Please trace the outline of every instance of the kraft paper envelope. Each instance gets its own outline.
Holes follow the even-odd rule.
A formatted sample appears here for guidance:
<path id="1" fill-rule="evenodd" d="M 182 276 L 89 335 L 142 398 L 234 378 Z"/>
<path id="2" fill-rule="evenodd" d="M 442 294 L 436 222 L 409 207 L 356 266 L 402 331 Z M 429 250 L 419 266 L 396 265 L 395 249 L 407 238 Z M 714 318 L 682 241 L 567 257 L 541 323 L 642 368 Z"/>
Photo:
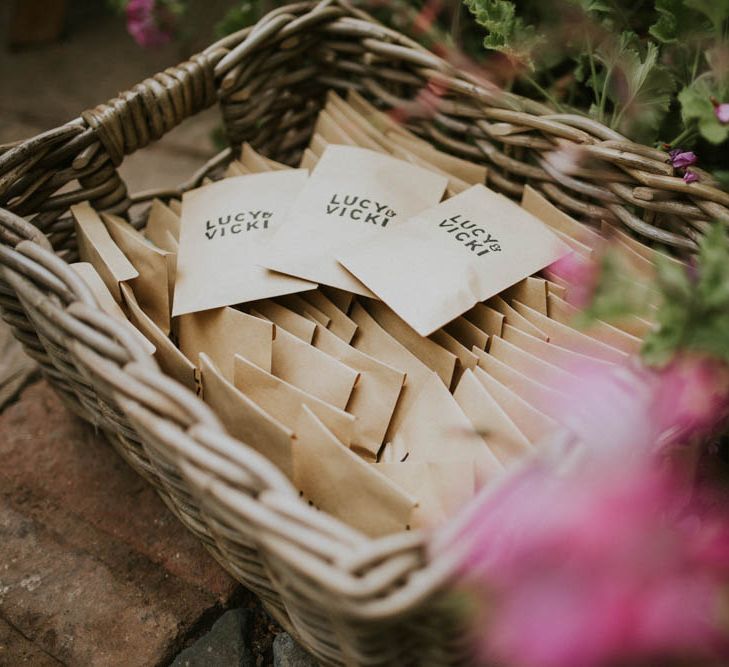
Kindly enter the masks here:
<path id="1" fill-rule="evenodd" d="M 178 332 L 179 348 L 193 364 L 199 365 L 199 355 L 204 352 L 220 370 L 225 378 L 232 382 L 234 367 L 234 355 L 239 354 L 266 371 L 271 373 L 274 324 L 229 307 L 225 307 L 181 316 L 178 320 Z"/>
<path id="2" fill-rule="evenodd" d="M 165 232 L 169 232 L 175 240 L 179 241 L 180 224 L 180 219 L 178 215 L 162 202 L 158 199 L 154 199 L 149 214 L 147 224 L 144 231 L 145 236 L 159 247 L 165 249 L 170 249 L 165 247 L 168 242 Z"/>
<path id="3" fill-rule="evenodd" d="M 545 342 L 549 340 L 549 335 L 526 318 L 510 305 L 505 302 L 500 296 L 496 296 L 488 302 L 493 308 L 504 316 L 504 324 L 510 325 L 535 337 L 539 338 Z"/>
<path id="4" fill-rule="evenodd" d="M 597 370 L 610 368 L 613 364 L 609 362 L 579 353 L 544 341 L 509 325 L 505 325 L 502 335 L 504 340 L 541 359 L 548 363 L 566 370 L 591 367 Z"/>
<path id="5" fill-rule="evenodd" d="M 610 238 L 614 237 L 620 240 L 623 244 L 627 246 L 650 262 L 654 263 L 659 260 L 668 261 L 680 266 L 685 266 L 685 263 L 679 259 L 659 250 L 646 245 L 614 226 L 607 222 L 603 222 L 602 227 L 602 231 Z"/>
<path id="6" fill-rule="evenodd" d="M 522 200 L 522 207 L 540 219 L 552 228 L 561 232 L 591 249 L 598 249 L 604 242 L 602 235 L 585 224 L 579 222 L 565 213 L 528 184 L 524 189 Z"/>
<path id="7" fill-rule="evenodd" d="M 302 341 L 279 327 L 274 340 L 271 370 L 272 374 L 308 393 L 342 410 L 346 409 L 353 391 L 359 379 L 359 374 L 348 366 L 319 349 Z"/>
<path id="8" fill-rule="evenodd" d="M 309 148 L 304 150 L 300 163 L 300 168 L 310 170 L 308 171 L 313 171 L 317 164 L 319 159 L 318 155 Z"/>
<path id="9" fill-rule="evenodd" d="M 240 162 L 246 170 L 252 173 L 261 173 L 273 171 L 279 171 L 290 170 L 289 166 L 270 159 L 256 152 L 248 143 L 244 143 L 242 147 L 241 158 Z"/>
<path id="10" fill-rule="evenodd" d="M 514 423 L 527 438 L 532 445 L 536 444 L 559 428 L 559 424 L 550 417 L 543 413 L 482 369 L 478 367 L 473 371 L 474 376 L 494 399 Z"/>
<path id="11" fill-rule="evenodd" d="M 369 149 L 377 152 L 386 153 L 387 151 L 382 146 L 348 118 L 336 105 L 329 103 L 325 106 L 324 111 L 336 125 L 340 129 L 350 138 L 354 141 L 354 145 Z"/>
<path id="12" fill-rule="evenodd" d="M 351 342 L 357 330 L 357 324 L 341 310 L 319 290 L 314 290 L 301 293 L 301 298 L 308 302 L 326 315 L 331 320 L 326 327 L 333 333 L 347 343 Z"/>
<path id="13" fill-rule="evenodd" d="M 351 316 L 358 326 L 358 332 L 353 342 L 355 348 L 406 374 L 406 379 L 393 413 L 385 438 L 388 441 L 398 429 L 401 421 L 430 377 L 431 372 L 428 367 L 380 326 L 364 308 L 360 303 L 355 302 L 351 312 Z"/>
<path id="14" fill-rule="evenodd" d="M 226 179 L 185 194 L 182 217 L 173 310 L 174 316 L 311 289 L 316 285 L 298 279 L 270 272 L 259 265 L 259 254 L 287 212 L 297 194 L 307 180 L 307 172 L 303 170 L 287 170 Z"/>
<path id="15" fill-rule="evenodd" d="M 348 121 L 352 125 L 357 127 L 359 131 L 363 133 L 376 145 L 382 150 L 388 150 L 388 141 L 383 133 L 373 125 L 360 113 L 352 106 L 341 98 L 335 92 L 330 90 L 327 94 L 327 108 L 336 108 Z"/>
<path id="16" fill-rule="evenodd" d="M 277 298 L 278 303 L 298 314 L 312 320 L 328 328 L 331 323 L 331 318 L 307 300 L 303 299 L 300 295 L 295 294 Z"/>
<path id="17" fill-rule="evenodd" d="M 356 416 L 355 431 L 355 440 L 360 448 L 376 456 L 382 444 L 405 381 L 405 373 L 394 368 L 347 344 L 333 333 L 321 326 L 317 326 L 313 344 L 317 348 L 345 364 L 360 374 L 347 407 L 347 411 Z"/>
<path id="18" fill-rule="evenodd" d="M 545 315 L 548 315 L 547 292 L 548 294 L 547 281 L 543 279 L 534 277 L 529 277 L 502 292 L 500 296 L 508 303 L 513 300 L 517 300 Z"/>
<path id="19" fill-rule="evenodd" d="M 202 396 L 204 401 L 211 406 L 229 433 L 272 461 L 277 467 L 293 481 L 293 465 L 292 450 L 295 445 L 295 437 L 293 431 L 285 426 L 248 398 L 226 379 L 214 363 L 204 352 L 199 357 L 201 373 Z"/>
<path id="20" fill-rule="evenodd" d="M 172 199 L 168 201 L 168 206 L 176 215 L 180 216 L 182 211 L 182 207 L 180 199 Z"/>
<path id="21" fill-rule="evenodd" d="M 379 462 L 375 468 L 417 499 L 419 504 L 413 514 L 411 525 L 413 529 L 423 528 L 432 529 L 442 524 L 457 513 L 476 493 L 475 484 L 474 465 L 469 462 L 448 461 L 416 463 L 415 462 Z"/>
<path id="22" fill-rule="evenodd" d="M 542 223 L 505 197 L 482 186 L 473 186 L 469 190 L 413 217 L 390 232 L 366 242 L 355 249 L 339 254 L 340 262 L 421 335 L 427 336 L 470 309 L 477 303 L 489 298 L 557 260 L 567 252 L 563 243 Z"/>
<path id="23" fill-rule="evenodd" d="M 530 378 L 500 361 L 494 356 L 478 351 L 479 359 L 479 367 L 509 389 L 516 393 L 531 405 L 554 419 L 559 419 L 561 406 L 564 405 L 564 395 L 554 387 L 550 387 Z"/>
<path id="24" fill-rule="evenodd" d="M 263 301 L 252 304 L 251 313 L 258 317 L 262 317 L 269 320 L 279 327 L 298 337 L 306 343 L 311 343 L 314 335 L 316 323 L 273 301 Z"/>
<path id="25" fill-rule="evenodd" d="M 387 133 L 394 132 L 406 136 L 414 141 L 418 141 L 429 147 L 430 145 L 396 121 L 387 114 L 379 110 L 375 107 L 361 95 L 350 88 L 347 95 L 347 103 L 351 106 L 375 128 L 382 133 Z"/>
<path id="26" fill-rule="evenodd" d="M 319 416 L 345 446 L 349 446 L 352 442 L 354 430 L 355 417 L 259 368 L 239 355 L 235 355 L 234 384 L 238 389 L 270 414 L 295 431 L 302 404 L 309 406 L 312 411 Z"/>
<path id="27" fill-rule="evenodd" d="M 446 193 L 446 199 L 467 190 L 471 185 L 457 178 L 424 159 L 410 152 L 398 145 L 393 145 L 390 152 L 395 157 L 413 164 L 430 170 L 446 178 L 448 182 Z"/>
<path id="28" fill-rule="evenodd" d="M 514 300 L 513 305 L 518 312 L 541 330 L 548 334 L 550 342 L 583 354 L 614 363 L 620 363 L 626 360 L 628 355 L 618 349 L 596 340 L 572 328 L 546 317 L 540 313 Z"/>
<path id="29" fill-rule="evenodd" d="M 504 314 L 484 304 L 479 303 L 464 314 L 464 318 L 475 325 L 488 336 L 501 335 L 502 330 L 505 318 Z"/>
<path id="30" fill-rule="evenodd" d="M 558 388 L 574 380 L 566 371 L 543 360 L 498 337 L 493 337 L 490 342 L 489 353 L 503 363 L 533 380 L 548 387 Z"/>
<path id="31" fill-rule="evenodd" d="M 302 406 L 296 427 L 297 441 L 294 451 L 294 483 L 307 499 L 320 509 L 334 516 L 371 537 L 379 537 L 409 529 L 412 514 L 418 503 L 417 499 L 409 494 L 377 470 L 376 466 L 365 462 L 339 442 L 337 438 L 315 413 L 306 406 Z"/>
<path id="32" fill-rule="evenodd" d="M 412 462 L 428 462 L 451 461 L 471 462 L 475 465 L 477 486 L 480 487 L 500 476 L 503 472 L 503 467 L 481 437 L 476 431 L 453 397 L 435 373 L 431 373 L 430 377 L 414 403 L 406 414 L 398 431 L 398 437 L 402 439 L 409 454 L 407 461 Z"/>
<path id="33" fill-rule="evenodd" d="M 426 170 L 376 152 L 357 147 L 330 145 L 325 151 L 307 183 L 292 206 L 286 221 L 275 234 L 264 261 L 267 268 L 368 296 L 372 293 L 335 261 L 338 254 L 373 237 L 388 238 L 403 220 L 441 200 L 447 180 Z"/>
<path id="34" fill-rule="evenodd" d="M 640 350 L 642 343 L 641 339 L 625 332 L 604 321 L 594 321 L 588 327 L 578 329 L 587 335 L 629 354 L 637 354 Z M 556 296 L 549 295 L 549 308 L 550 318 L 576 329 L 575 321 L 579 313 L 578 309 Z"/>
<path id="35" fill-rule="evenodd" d="M 103 213 L 102 218 L 111 237 L 139 273 L 138 277 L 129 281 L 139 304 L 156 324 L 166 333 L 170 333 L 171 325 L 170 315 L 171 309 L 170 297 L 171 287 L 169 272 L 169 253 L 158 248 L 127 222 L 119 217 Z"/>
<path id="36" fill-rule="evenodd" d="M 91 290 L 98 302 L 100 308 L 107 314 L 120 322 L 122 327 L 128 330 L 151 356 L 155 353 L 155 346 L 135 327 L 131 323 L 119 305 L 114 299 L 98 273 L 90 263 L 80 262 L 69 265 L 78 274 Z"/>
<path id="37" fill-rule="evenodd" d="M 481 329 L 464 317 L 460 317 L 445 326 L 444 330 L 469 350 L 474 346 L 478 347 L 479 349 L 486 350 L 490 335 Z"/>
<path id="38" fill-rule="evenodd" d="M 171 341 L 168 337 L 149 317 L 138 304 L 131 288 L 127 283 L 121 283 L 120 288 L 131 323 L 155 346 L 155 358 L 163 372 L 177 380 L 191 390 L 196 392 L 198 388 L 197 369 Z"/>
<path id="39" fill-rule="evenodd" d="M 323 285 L 317 288 L 344 313 L 349 315 L 354 299 L 354 295 L 350 292 Z"/>
<path id="40" fill-rule="evenodd" d="M 457 364 L 450 383 L 448 387 L 452 389 L 457 385 L 464 370 L 475 367 L 478 362 L 478 358 L 466 347 L 449 334 L 443 328 L 430 336 L 431 340 L 457 357 Z"/>
<path id="41" fill-rule="evenodd" d="M 317 163 L 324 153 L 329 144 L 321 135 L 315 133 L 312 137 L 310 144 L 310 150 L 318 157 Z"/>
<path id="42" fill-rule="evenodd" d="M 560 297 L 560 298 L 565 299 L 567 295 L 567 288 L 566 284 L 558 284 L 550 280 L 547 280 L 547 286 L 548 294 L 553 294 Z"/>
<path id="43" fill-rule="evenodd" d="M 459 180 L 469 185 L 485 184 L 487 177 L 487 167 L 447 154 L 440 151 L 419 140 L 413 140 L 399 133 L 393 133 L 388 134 L 389 139 L 406 150 Z"/>
<path id="44" fill-rule="evenodd" d="M 429 368 L 438 374 L 446 386 L 451 385 L 456 368 L 458 357 L 452 352 L 444 348 L 436 342 L 420 335 L 411 327 L 382 302 L 373 301 L 366 304 L 366 308 L 368 312 L 383 329 L 397 340 Z"/>
<path id="45" fill-rule="evenodd" d="M 463 375 L 453 395 L 456 402 L 471 422 L 476 431 L 480 433 L 487 444 L 498 460 L 506 467 L 515 462 L 520 460 L 533 449 L 527 437 L 523 434 L 497 402 L 474 375 L 474 371 L 468 369 Z"/>
<path id="46" fill-rule="evenodd" d="M 138 272 L 113 240 L 96 211 L 87 203 L 73 205 L 70 210 L 73 216 L 79 251 L 81 261 L 92 264 L 114 298 L 120 304 L 122 300 L 119 284 L 131 280 L 140 276 Z"/>
<path id="47" fill-rule="evenodd" d="M 330 144 L 336 145 L 357 146 L 357 141 L 336 123 L 328 111 L 322 110 L 319 114 L 314 129 L 314 133 L 320 136 Z"/>

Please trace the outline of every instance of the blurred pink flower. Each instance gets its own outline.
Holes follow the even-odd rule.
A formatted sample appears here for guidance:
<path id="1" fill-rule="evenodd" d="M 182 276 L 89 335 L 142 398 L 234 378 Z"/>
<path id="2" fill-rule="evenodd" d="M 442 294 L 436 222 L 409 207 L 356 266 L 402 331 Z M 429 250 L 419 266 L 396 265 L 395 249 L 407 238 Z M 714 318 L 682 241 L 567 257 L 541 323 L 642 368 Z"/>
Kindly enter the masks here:
<path id="1" fill-rule="evenodd" d="M 696 164 L 698 160 L 696 154 L 692 151 L 684 151 L 681 149 L 674 149 L 669 152 L 670 162 L 673 167 L 678 169 L 687 167 Z"/>
<path id="2" fill-rule="evenodd" d="M 683 176 L 683 180 L 687 183 L 692 183 L 696 182 L 700 180 L 699 175 L 695 172 L 687 168 Z"/>
<path id="3" fill-rule="evenodd" d="M 591 303 L 594 292 L 599 283 L 600 271 L 599 263 L 591 259 L 584 257 L 576 252 L 571 252 L 552 264 L 548 269 L 549 273 L 569 284 L 567 295 L 567 300 L 574 306 L 581 309 L 586 308 Z"/>
<path id="4" fill-rule="evenodd" d="M 722 124 L 729 124 L 729 103 L 718 103 L 717 101 L 714 105 L 714 110 L 717 120 Z"/>
<path id="5" fill-rule="evenodd" d="M 483 662 L 534 667 L 602 667 L 619 663 L 670 658 L 729 656 L 729 645 L 719 612 L 729 578 L 729 525 L 721 515 L 677 514 L 672 478 L 643 466 L 629 466 L 618 460 L 616 465 L 584 466 L 567 474 L 555 474 L 548 468 L 534 466 L 511 480 L 494 495 L 483 497 L 483 505 L 463 535 L 473 547 L 462 571 L 467 588 L 483 592 L 483 615 L 479 620 L 477 640 Z"/>
<path id="6" fill-rule="evenodd" d="M 161 46 L 170 42 L 172 38 L 172 17 L 165 7 L 159 5 L 157 0 L 129 0 L 126 9 L 127 29 L 130 34 L 139 45 L 146 48 Z"/>

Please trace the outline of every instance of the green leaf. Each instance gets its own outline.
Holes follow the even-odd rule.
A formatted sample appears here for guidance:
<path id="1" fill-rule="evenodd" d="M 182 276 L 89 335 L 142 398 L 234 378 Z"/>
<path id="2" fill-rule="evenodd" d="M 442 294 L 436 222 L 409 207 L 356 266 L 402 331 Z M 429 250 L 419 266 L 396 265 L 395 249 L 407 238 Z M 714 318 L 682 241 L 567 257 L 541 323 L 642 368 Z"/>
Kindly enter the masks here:
<path id="1" fill-rule="evenodd" d="M 658 41 L 662 43 L 674 43 L 684 38 L 689 38 L 693 41 L 702 36 L 708 34 L 710 25 L 705 16 L 694 8 L 685 0 L 656 0 L 655 9 L 659 16 L 657 21 L 649 29 L 649 33 Z"/>
<path id="2" fill-rule="evenodd" d="M 703 14 L 708 18 L 717 34 L 722 35 L 724 28 L 724 24 L 729 18 L 729 0 L 684 0 L 686 7 L 693 9 Z"/>
<path id="3" fill-rule="evenodd" d="M 695 121 L 702 136 L 708 141 L 714 144 L 719 144 L 729 138 L 729 126 L 723 125 L 717 120 L 711 98 L 719 93 L 708 76 L 697 79 L 693 84 L 682 89 L 678 96 L 683 120 L 687 125 Z"/>
<path id="4" fill-rule="evenodd" d="M 607 71 L 611 73 L 609 95 L 615 107 L 612 125 L 633 138 L 646 140 L 656 135 L 662 121 L 667 114 L 676 85 L 673 77 L 668 69 L 658 63 L 659 50 L 655 43 L 649 42 L 642 58 L 638 41 L 634 33 L 626 31 L 622 33 L 618 42 L 600 47 L 597 52 Z"/>
<path id="5" fill-rule="evenodd" d="M 534 53 L 536 49 L 543 40 L 542 36 L 537 33 L 535 27 L 525 23 L 521 17 L 516 15 L 515 5 L 507 0 L 465 0 L 465 4 L 474 16 L 477 23 L 486 29 L 488 33 L 484 40 L 484 46 L 488 49 L 500 52 L 507 56 L 510 60 L 534 70 Z"/>

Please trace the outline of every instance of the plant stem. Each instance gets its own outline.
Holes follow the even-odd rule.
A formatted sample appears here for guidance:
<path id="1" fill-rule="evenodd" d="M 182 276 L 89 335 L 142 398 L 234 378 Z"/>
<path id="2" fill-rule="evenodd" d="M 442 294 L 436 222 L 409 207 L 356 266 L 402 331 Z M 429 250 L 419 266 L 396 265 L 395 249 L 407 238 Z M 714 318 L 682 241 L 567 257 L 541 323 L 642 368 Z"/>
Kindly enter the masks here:
<path id="1" fill-rule="evenodd" d="M 670 142 L 669 141 L 669 146 L 673 147 L 680 143 L 685 141 L 690 137 L 695 134 L 696 130 L 695 126 L 687 126 L 679 135 Z"/>
<path id="2" fill-rule="evenodd" d="M 562 107 L 547 90 L 542 87 L 537 81 L 528 74 L 524 74 L 523 76 L 526 81 L 530 84 L 549 102 L 553 105 L 556 110 L 562 111 Z"/>

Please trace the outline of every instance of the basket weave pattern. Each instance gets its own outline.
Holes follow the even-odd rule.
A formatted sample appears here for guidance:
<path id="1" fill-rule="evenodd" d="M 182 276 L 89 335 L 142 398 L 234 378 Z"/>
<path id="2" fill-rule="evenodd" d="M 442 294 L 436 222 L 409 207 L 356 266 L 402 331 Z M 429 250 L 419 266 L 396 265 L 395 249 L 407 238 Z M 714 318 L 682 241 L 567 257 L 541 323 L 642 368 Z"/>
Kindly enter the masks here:
<path id="1" fill-rule="evenodd" d="M 94 208 L 124 215 L 136 204 L 156 196 L 175 197 L 216 173 L 234 156 L 228 148 L 176 191 L 129 194 L 117 171 L 125 156 L 143 148 L 192 115 L 218 102 L 231 147 L 246 141 L 265 155 L 294 165 L 298 161 L 328 89 L 355 88 L 384 107 L 405 107 L 428 82 L 436 82 L 447 91 L 430 117 L 411 117 L 411 128 L 446 151 L 488 164 L 490 186 L 516 198 L 527 181 L 576 218 L 620 222 L 644 237 L 688 253 L 695 247 L 695 236 L 713 219 L 729 220 L 729 195 L 715 187 L 708 176 L 690 186 L 676 176 L 661 151 L 631 143 L 610 129 L 579 115 L 556 114 L 541 104 L 503 92 L 460 72 L 407 38 L 379 24 L 345 0 L 297 3 L 274 11 L 255 26 L 225 38 L 181 65 L 168 69 L 60 127 L 21 143 L 0 148 L 0 297 L 4 318 L 70 407 L 105 432 L 122 457 L 157 488 L 172 512 L 203 541 L 221 564 L 262 598 L 275 617 L 326 665 L 456 665 L 467 661 L 467 639 L 449 613 L 446 589 L 459 564 L 457 532 L 464 516 L 427 539 L 417 532 L 371 540 L 300 502 L 297 491 L 269 462 L 225 433 L 217 418 L 197 397 L 160 372 L 155 362 L 99 310 L 91 292 L 66 263 L 78 258 L 69 206 L 88 201 Z M 565 141 L 579 144 L 591 161 L 570 176 L 557 172 L 547 156 Z"/>

